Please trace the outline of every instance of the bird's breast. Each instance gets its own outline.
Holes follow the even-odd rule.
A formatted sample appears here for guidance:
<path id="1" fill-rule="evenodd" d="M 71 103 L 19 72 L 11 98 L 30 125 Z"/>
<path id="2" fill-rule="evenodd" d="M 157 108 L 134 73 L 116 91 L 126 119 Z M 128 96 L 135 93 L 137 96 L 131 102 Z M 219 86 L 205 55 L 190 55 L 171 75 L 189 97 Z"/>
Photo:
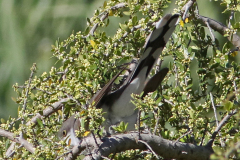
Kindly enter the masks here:
<path id="1" fill-rule="evenodd" d="M 139 78 L 135 78 L 126 88 L 122 93 L 123 94 L 119 95 L 111 107 L 111 109 L 112 113 L 120 117 L 127 117 L 132 115 L 133 114 L 136 107 L 131 101 L 132 100 L 131 95 L 132 94 L 140 94 L 143 90 L 143 85 L 141 85 L 141 82 Z"/>

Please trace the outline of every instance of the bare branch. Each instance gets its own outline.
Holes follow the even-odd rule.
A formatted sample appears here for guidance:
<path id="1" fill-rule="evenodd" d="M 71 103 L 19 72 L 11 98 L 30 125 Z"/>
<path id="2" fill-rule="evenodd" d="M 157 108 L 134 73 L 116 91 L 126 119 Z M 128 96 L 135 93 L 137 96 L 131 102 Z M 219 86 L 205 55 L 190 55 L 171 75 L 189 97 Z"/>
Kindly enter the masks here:
<path id="1" fill-rule="evenodd" d="M 36 64 L 34 63 L 31 69 L 31 72 L 28 83 L 26 90 L 24 101 L 23 106 L 23 113 L 26 109 L 27 99 L 29 92 L 30 86 L 32 79 L 34 73 L 36 69 Z"/>
<path id="2" fill-rule="evenodd" d="M 145 142 L 141 140 L 138 140 L 138 142 L 140 142 L 146 145 L 150 151 L 154 154 L 157 159 L 159 159 L 158 155 L 152 150 L 151 146 L 150 146 Z"/>
<path id="3" fill-rule="evenodd" d="M 127 4 L 125 3 L 118 3 L 120 4 L 116 4 L 116 5 L 111 7 L 110 10 L 117 10 L 117 9 L 126 7 Z M 91 36 L 89 35 L 94 35 L 94 33 L 98 27 L 99 25 L 99 23 L 95 23 L 97 24 L 94 24 L 89 33 L 86 37 Z M 106 11 L 100 14 L 101 17 L 100 18 L 101 21 L 104 21 L 107 17 L 108 19 L 109 13 L 110 12 Z"/>
<path id="4" fill-rule="evenodd" d="M 209 147 L 211 147 L 216 137 L 216 136 L 220 130 L 227 122 L 233 115 L 237 113 L 237 110 L 233 110 L 235 111 L 232 111 L 223 118 L 217 127 L 212 135 L 211 139 L 210 140 L 207 144 L 206 146 Z"/>
<path id="5" fill-rule="evenodd" d="M 189 131 L 179 137 L 174 143 L 174 145 L 177 141 L 178 143 L 180 139 L 193 132 L 191 131 L 193 130 L 189 130 Z"/>
<path id="6" fill-rule="evenodd" d="M 230 22 L 234 17 L 234 11 L 231 11 L 231 16 L 230 14 L 228 26 L 230 29 L 231 25 L 231 22 Z"/>
<path id="7" fill-rule="evenodd" d="M 233 82 L 234 88 L 235 93 L 238 93 L 238 91 L 235 79 L 234 80 Z M 237 102 L 238 100 L 238 96 L 236 96 Z"/>
<path id="8" fill-rule="evenodd" d="M 37 123 L 37 119 L 43 119 L 41 118 L 46 117 L 50 116 L 50 115 L 58 110 L 60 110 L 64 104 L 65 103 L 70 99 L 68 98 L 63 98 L 65 99 L 61 99 L 61 100 L 56 102 L 52 104 L 53 105 L 43 110 L 43 115 L 40 115 L 39 113 L 34 116 L 29 122 L 28 121 L 26 125 L 34 124 L 35 126 Z"/>
<path id="9" fill-rule="evenodd" d="M 184 12 L 182 18 L 184 22 L 187 17 L 187 13 L 188 11 L 196 1 L 197 0 L 191 0 L 189 1 L 183 6 L 182 11 Z"/>
<path id="10" fill-rule="evenodd" d="M 34 153 L 35 149 L 33 145 L 26 140 L 22 138 L 18 137 L 15 137 L 14 133 L 9 132 L 2 129 L 0 129 L 0 136 L 6 137 L 7 138 L 15 142 L 20 144 L 28 150 L 29 152 Z"/>
<path id="11" fill-rule="evenodd" d="M 210 30 L 212 38 L 214 37 L 212 33 L 210 28 L 211 28 L 216 31 L 220 33 L 223 37 L 227 30 L 231 30 L 227 26 L 213 19 L 203 16 L 202 16 L 197 13 L 196 12 L 196 17 L 199 22 L 200 23 L 204 26 L 208 27 Z M 239 48 L 240 46 L 240 38 L 235 32 L 234 34 L 227 36 L 228 40 L 236 47 Z M 187 16 L 187 12 L 192 6 L 196 1 L 197 0 L 189 0 L 184 6 L 182 9 L 183 12 L 184 10 L 183 17 L 182 15 L 184 21 Z M 231 13 L 232 15 L 234 14 L 232 13 Z M 232 18 L 231 16 L 230 18 Z"/>
<path id="12" fill-rule="evenodd" d="M 211 92 L 210 93 L 210 97 L 212 105 L 214 112 L 214 114 L 216 122 L 217 128 L 219 125 L 217 115 L 216 105 L 215 107 L 213 96 Z M 222 137 L 220 140 L 222 148 L 223 147 L 225 146 L 225 145 L 222 139 Z M 219 136 L 221 136 L 221 134 L 219 131 Z"/>
<path id="13" fill-rule="evenodd" d="M 213 42 L 215 42 L 215 37 L 209 24 L 208 22 L 209 21 L 205 22 L 210 32 L 211 37 Z"/>
<path id="14" fill-rule="evenodd" d="M 210 93 L 210 97 L 212 105 L 214 112 L 214 114 L 217 126 L 219 126 L 217 117 L 217 113 L 216 108 L 214 102 L 213 96 L 211 92 Z"/>
<path id="15" fill-rule="evenodd" d="M 197 15 L 197 18 L 200 23 L 205 26 L 207 26 L 206 23 L 207 22 L 211 28 L 218 32 L 222 35 L 223 35 L 223 37 L 227 30 L 231 30 L 228 27 L 221 23 L 217 21 L 207 17 L 199 15 Z M 227 35 L 228 40 L 236 47 L 239 48 L 240 46 L 240 38 L 236 33 L 228 36 Z"/>

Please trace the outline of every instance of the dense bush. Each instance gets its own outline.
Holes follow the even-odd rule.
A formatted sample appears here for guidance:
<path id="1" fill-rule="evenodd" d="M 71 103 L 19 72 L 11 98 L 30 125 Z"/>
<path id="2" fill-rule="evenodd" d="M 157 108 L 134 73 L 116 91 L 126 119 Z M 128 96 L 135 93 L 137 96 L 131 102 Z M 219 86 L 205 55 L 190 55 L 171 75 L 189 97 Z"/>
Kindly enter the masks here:
<path id="1" fill-rule="evenodd" d="M 18 95 L 16 101 L 19 105 L 17 120 L 12 118 L 1 124 L 0 135 L 5 137 L 0 143 L 0 157 L 10 156 L 15 158 L 54 159 L 68 156 L 73 159 L 84 146 L 73 148 L 73 152 L 69 152 L 68 147 L 64 142 L 58 140 L 56 134 L 64 120 L 72 114 L 77 113 L 84 119 L 90 118 L 89 127 L 99 146 L 110 146 L 104 152 L 100 149 L 96 154 L 89 155 L 94 157 L 109 156 L 115 159 L 137 158 L 142 159 L 158 158 L 193 159 L 207 159 L 212 152 L 211 159 L 240 159 L 239 126 L 239 76 L 240 70 L 238 58 L 238 51 L 240 42 L 237 33 L 239 29 L 239 17 L 240 5 L 234 1 L 222 1 L 221 4 L 227 9 L 222 13 L 215 14 L 230 14 L 228 27 L 208 17 L 204 17 L 199 14 L 197 4 L 194 0 L 186 1 L 176 1 L 177 6 L 172 13 L 180 13 L 181 19 L 160 58 L 163 60 L 160 67 L 169 67 L 169 72 L 159 90 L 147 95 L 143 100 L 137 95 L 133 95 L 135 104 L 141 109 L 141 127 L 146 128 L 147 132 L 123 133 L 109 138 L 123 139 L 117 144 L 122 147 L 114 148 L 115 143 L 109 141 L 101 142 L 98 137 L 103 133 L 98 131 L 103 120 L 99 109 L 83 107 L 85 103 L 119 71 L 119 66 L 130 61 L 135 57 L 139 58 L 146 38 L 154 27 L 154 22 L 158 21 L 163 15 L 163 10 L 169 6 L 170 2 L 166 0 L 156 0 L 152 1 L 136 0 L 105 1 L 103 6 L 96 10 L 94 16 L 87 20 L 88 25 L 85 31 L 74 33 L 67 40 L 57 42 L 52 48 L 53 54 L 62 65 L 57 68 L 53 66 L 49 71 L 45 72 L 40 76 L 34 76 L 36 69 L 36 63 L 31 69 L 31 73 L 24 85 L 15 84 L 14 88 Z M 120 23 L 115 35 L 111 36 L 101 29 L 110 27 L 112 18 L 128 18 L 124 23 Z M 227 38 L 228 42 L 221 46 L 213 31 L 219 32 L 222 36 Z M 94 146 L 95 141 L 91 141 L 89 136 L 85 141 Z M 90 132 L 82 129 L 79 134 L 85 134 Z M 154 75 L 159 66 L 152 71 Z M 20 126 L 15 124 L 20 121 Z M 14 146 L 12 141 L 17 142 Z M 13 148 L 9 149 L 10 143 Z"/>

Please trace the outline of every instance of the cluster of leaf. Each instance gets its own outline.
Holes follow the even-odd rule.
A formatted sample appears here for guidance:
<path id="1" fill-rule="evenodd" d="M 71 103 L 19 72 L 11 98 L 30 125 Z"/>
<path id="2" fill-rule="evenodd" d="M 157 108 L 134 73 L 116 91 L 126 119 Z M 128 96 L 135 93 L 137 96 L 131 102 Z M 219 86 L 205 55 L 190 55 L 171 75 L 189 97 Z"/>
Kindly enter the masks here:
<path id="1" fill-rule="evenodd" d="M 239 2 L 240 2 L 239 0 L 223 0 L 221 3 L 221 5 L 225 6 L 226 8 L 224 12 L 229 11 L 234 11 L 239 12 L 240 10 Z"/>
<path id="2" fill-rule="evenodd" d="M 153 27 L 151 24 L 159 19 L 163 13 L 163 9 L 168 5 L 169 1 L 157 0 L 152 1 L 136 0 L 115 0 L 104 2 L 102 7 L 96 11 L 94 16 L 88 20 L 88 26 L 85 31 L 74 33 L 67 39 L 63 41 L 58 41 L 52 48 L 53 56 L 57 58 L 59 63 L 61 64 L 59 68 L 53 66 L 49 72 L 45 72 L 41 76 L 30 78 L 23 86 L 15 85 L 14 88 L 18 95 L 16 101 L 19 105 L 19 120 L 11 119 L 1 125 L 1 128 L 14 133 L 18 135 L 22 132 L 25 138 L 36 147 L 35 153 L 31 154 L 23 148 L 15 147 L 16 151 L 14 158 L 26 158 L 51 159 L 66 153 L 68 147 L 64 144 L 59 142 L 56 134 L 66 117 L 77 112 L 84 120 L 83 124 L 90 118 L 89 127 L 91 131 L 98 129 L 103 120 L 101 117 L 100 111 L 93 108 L 85 108 L 84 106 L 97 90 L 101 89 L 118 71 L 118 66 L 129 61 L 134 57 L 138 57 L 147 36 Z M 234 87 L 238 88 L 239 80 L 240 68 L 231 55 L 227 55 L 227 51 L 231 49 L 226 45 L 221 50 L 217 40 L 213 41 L 202 26 L 193 22 L 182 26 L 177 26 L 175 32 L 163 52 L 162 57 L 164 60 L 163 65 L 167 66 L 170 71 L 162 84 L 161 91 L 157 91 L 147 96 L 142 100 L 139 96 L 135 96 L 134 102 L 141 111 L 141 127 L 148 128 L 149 131 L 168 139 L 175 140 L 190 131 L 191 133 L 181 138 L 181 141 L 195 143 L 198 145 L 203 145 L 207 143 L 211 136 L 216 125 L 210 96 L 210 91 L 213 95 L 213 100 L 218 110 L 221 109 L 222 115 L 219 115 L 219 120 L 231 110 L 238 107 L 239 94 L 235 94 L 233 99 L 227 97 L 235 90 Z M 217 136 L 213 149 L 227 151 L 237 139 L 239 135 L 235 131 L 240 128 L 236 125 L 240 115 L 236 115 L 221 129 L 221 136 Z M 28 122 L 38 113 L 42 115 L 44 110 L 63 98 L 69 98 L 62 109 L 55 113 L 38 121 L 37 125 L 31 126 L 26 126 L 25 123 L 17 125 L 14 121 Z M 108 17 L 103 21 L 100 19 L 103 14 L 110 16 L 128 18 L 124 23 L 120 24 L 114 36 L 109 36 L 103 31 L 96 30 L 93 35 L 89 34 L 93 26 L 98 23 L 99 27 L 108 28 L 111 23 Z M 138 156 L 142 158 L 149 158 L 152 154 L 148 154 L 138 151 L 130 151 L 116 155 L 119 159 L 127 157 L 131 157 Z M 3 156 L 10 144 L 9 140 L 5 139 L 0 142 L 0 156 Z M 112 7 L 123 2 L 127 4 L 124 8 L 114 9 Z M 226 142 L 226 148 L 221 148 L 220 143 L 221 138 Z M 135 25 L 141 25 L 141 29 L 131 30 Z M 180 3 L 184 1 L 178 1 L 175 3 Z M 31 72 L 35 72 L 34 68 Z"/>

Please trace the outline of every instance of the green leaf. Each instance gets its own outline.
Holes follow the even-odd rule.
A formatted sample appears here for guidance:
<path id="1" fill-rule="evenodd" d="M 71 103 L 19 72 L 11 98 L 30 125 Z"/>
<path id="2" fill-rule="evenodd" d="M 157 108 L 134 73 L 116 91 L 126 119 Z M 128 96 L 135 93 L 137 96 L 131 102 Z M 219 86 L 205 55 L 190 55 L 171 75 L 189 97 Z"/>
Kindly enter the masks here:
<path id="1" fill-rule="evenodd" d="M 117 127 L 113 127 L 114 130 L 118 132 L 123 133 L 126 131 L 128 124 L 128 123 L 125 124 L 124 122 L 120 122 L 120 123 Z"/>
<path id="2" fill-rule="evenodd" d="M 190 46 L 190 47 L 195 50 L 199 50 L 201 49 L 197 46 Z"/>
<path id="3" fill-rule="evenodd" d="M 225 109 L 229 112 L 233 107 L 233 102 L 229 101 L 227 101 L 224 105 L 224 109 Z"/>
<path id="4" fill-rule="evenodd" d="M 119 23 L 120 28 L 125 31 L 130 31 L 129 27 L 127 26 L 129 25 Z"/>
<path id="5" fill-rule="evenodd" d="M 138 21 L 137 20 L 137 16 L 133 16 L 132 18 L 132 22 L 134 26 L 137 25 Z"/>
<path id="6" fill-rule="evenodd" d="M 136 39 L 140 38 L 140 30 L 137 30 L 134 35 L 135 40 Z"/>
<path id="7" fill-rule="evenodd" d="M 2 117 L 1 119 L 1 123 L 4 124 L 5 122 L 5 121 Z"/>
<path id="8" fill-rule="evenodd" d="M 128 16 L 131 15 L 131 12 L 129 11 L 123 11 L 123 15 L 124 14 Z"/>
<path id="9" fill-rule="evenodd" d="M 44 126 L 41 120 L 42 119 L 37 118 L 37 122 L 39 126 L 43 128 Z"/>
<path id="10" fill-rule="evenodd" d="M 200 30 L 200 36 L 203 40 L 205 37 L 205 31 L 204 27 L 201 27 Z"/>
<path id="11" fill-rule="evenodd" d="M 104 8 L 106 8 L 107 4 L 106 0 L 105 2 L 104 0 L 103 7 Z"/>
<path id="12" fill-rule="evenodd" d="M 91 22 L 89 18 L 87 18 L 87 22 L 88 22 L 90 26 L 91 24 Z"/>
<path id="13" fill-rule="evenodd" d="M 196 110 L 196 108 L 195 104 L 191 102 L 190 104 L 193 110 Z"/>
<path id="14" fill-rule="evenodd" d="M 160 97 L 156 100 L 156 104 L 158 104 L 162 101 L 162 97 Z"/>

